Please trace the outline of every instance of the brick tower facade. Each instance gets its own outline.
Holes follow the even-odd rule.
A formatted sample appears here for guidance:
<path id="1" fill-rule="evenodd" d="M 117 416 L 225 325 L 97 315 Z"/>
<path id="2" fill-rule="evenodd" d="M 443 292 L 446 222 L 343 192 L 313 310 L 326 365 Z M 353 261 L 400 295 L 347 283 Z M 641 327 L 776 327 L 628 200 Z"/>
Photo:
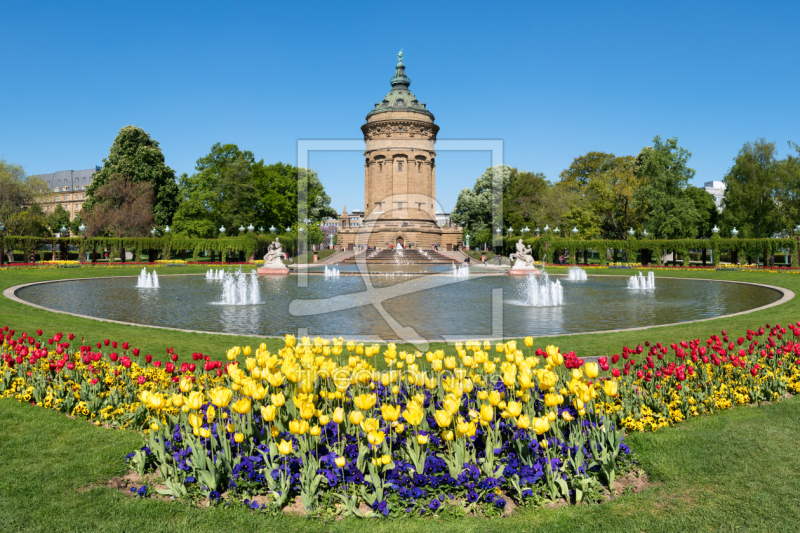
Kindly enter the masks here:
<path id="1" fill-rule="evenodd" d="M 439 227 L 436 222 L 435 161 L 436 154 L 434 146 L 439 128 L 434 122 L 434 115 L 409 90 L 410 80 L 406 75 L 401 52 L 398 56 L 395 75 L 391 79 L 391 91 L 367 116 L 362 129 L 366 146 L 365 155 L 365 216 L 362 228 L 340 229 L 338 242 L 345 250 L 364 245 L 379 248 L 400 244 L 407 248 L 427 248 L 438 243 L 441 249 L 453 249 L 461 246 L 461 229 L 453 227 Z"/>

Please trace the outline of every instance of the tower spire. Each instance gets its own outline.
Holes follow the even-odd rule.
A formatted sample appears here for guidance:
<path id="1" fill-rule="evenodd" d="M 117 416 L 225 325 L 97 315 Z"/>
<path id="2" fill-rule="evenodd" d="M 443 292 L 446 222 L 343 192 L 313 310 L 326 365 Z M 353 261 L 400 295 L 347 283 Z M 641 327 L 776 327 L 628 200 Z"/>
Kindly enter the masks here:
<path id="1" fill-rule="evenodd" d="M 396 66 L 396 73 L 392 78 L 390 82 L 393 87 L 399 86 L 403 86 L 407 88 L 410 85 L 411 81 L 405 74 L 405 67 L 402 61 L 403 55 L 402 48 L 398 55 L 398 62 Z"/>

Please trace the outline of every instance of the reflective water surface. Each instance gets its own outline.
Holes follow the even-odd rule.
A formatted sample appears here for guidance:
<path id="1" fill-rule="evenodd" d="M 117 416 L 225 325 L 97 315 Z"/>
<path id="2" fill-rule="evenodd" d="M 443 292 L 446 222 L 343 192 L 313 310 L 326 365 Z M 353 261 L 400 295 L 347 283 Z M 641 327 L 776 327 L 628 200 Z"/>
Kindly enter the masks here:
<path id="1" fill-rule="evenodd" d="M 68 281 L 31 286 L 17 291 L 18 297 L 39 305 L 72 313 L 148 325 L 252 335 L 284 335 L 305 327 L 309 335 L 394 339 L 399 338 L 374 305 L 361 305 L 381 297 L 383 309 L 401 326 L 410 327 L 427 340 L 438 340 L 445 336 L 472 337 L 492 335 L 492 289 L 502 289 L 502 327 L 504 335 L 514 337 L 595 331 L 682 322 L 733 313 L 762 306 L 780 299 L 780 292 L 765 287 L 698 280 L 681 280 L 655 277 L 656 290 L 628 290 L 627 277 L 589 276 L 588 281 L 568 281 L 565 276 L 551 276 L 563 285 L 563 305 L 556 307 L 529 307 L 520 303 L 527 301 L 525 280 L 508 276 L 472 276 L 466 280 L 445 275 L 406 277 L 370 277 L 376 292 L 368 293 L 364 280 L 356 275 L 331 278 L 315 275 L 307 276 L 307 287 L 300 287 L 295 275 L 259 278 L 262 305 L 219 305 L 223 285 L 218 281 L 207 281 L 203 275 L 162 275 L 159 289 L 136 289 L 136 277 Z"/>

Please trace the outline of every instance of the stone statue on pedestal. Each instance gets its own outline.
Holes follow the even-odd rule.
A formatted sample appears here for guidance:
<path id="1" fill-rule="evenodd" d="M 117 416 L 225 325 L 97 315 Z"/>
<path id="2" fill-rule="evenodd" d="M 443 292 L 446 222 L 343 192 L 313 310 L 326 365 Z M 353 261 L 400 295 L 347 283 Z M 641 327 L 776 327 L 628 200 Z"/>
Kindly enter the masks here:
<path id="1" fill-rule="evenodd" d="M 509 259 L 512 263 L 512 268 L 534 268 L 534 265 L 531 246 L 524 246 L 522 239 L 520 239 L 516 244 L 516 253 L 510 254 Z"/>
<path id="2" fill-rule="evenodd" d="M 285 268 L 283 261 L 284 255 L 278 236 L 269 246 L 267 253 L 264 257 L 264 268 L 278 268 L 282 269 Z"/>

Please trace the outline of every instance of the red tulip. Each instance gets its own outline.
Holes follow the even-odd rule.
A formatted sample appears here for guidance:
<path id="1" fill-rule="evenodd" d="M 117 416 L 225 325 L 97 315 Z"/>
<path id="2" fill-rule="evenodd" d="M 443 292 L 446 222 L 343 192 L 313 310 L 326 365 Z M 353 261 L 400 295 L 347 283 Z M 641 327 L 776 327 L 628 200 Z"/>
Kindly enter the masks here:
<path id="1" fill-rule="evenodd" d="M 133 351 L 133 355 L 137 357 L 139 356 L 140 350 L 139 348 L 134 348 Z"/>
<path id="2" fill-rule="evenodd" d="M 41 329 L 37 329 L 37 335 L 40 336 L 41 336 L 43 332 L 42 331 Z"/>
<path id="3" fill-rule="evenodd" d="M 150 363 L 152 360 L 152 355 L 148 354 L 145 357 L 145 359 L 146 363 Z"/>
<path id="4" fill-rule="evenodd" d="M 114 341 L 111 343 L 113 348 L 116 349 L 118 345 L 117 341 Z"/>

